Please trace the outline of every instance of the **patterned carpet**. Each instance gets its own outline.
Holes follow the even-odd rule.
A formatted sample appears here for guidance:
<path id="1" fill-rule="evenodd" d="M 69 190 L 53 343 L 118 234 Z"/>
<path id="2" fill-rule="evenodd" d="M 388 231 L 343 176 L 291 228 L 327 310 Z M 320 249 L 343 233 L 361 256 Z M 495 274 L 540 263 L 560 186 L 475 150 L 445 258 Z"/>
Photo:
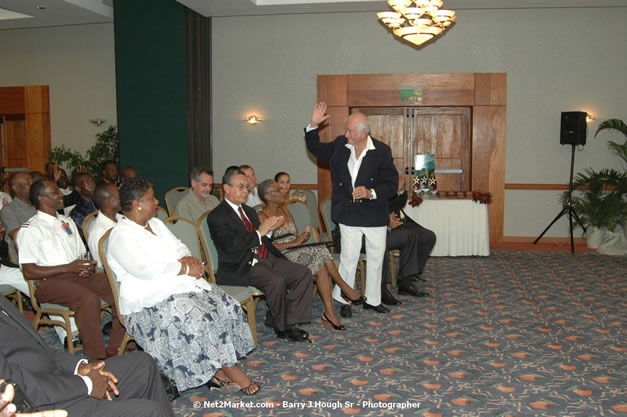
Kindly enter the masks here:
<path id="1" fill-rule="evenodd" d="M 262 391 L 253 397 L 202 388 L 187 391 L 173 404 L 177 415 L 198 417 L 219 416 L 342 416 L 346 415 L 399 416 L 604 416 L 627 415 L 627 371 L 625 330 L 625 296 L 627 289 L 627 258 L 607 257 L 592 253 L 543 252 L 495 250 L 489 258 L 431 258 L 424 276 L 429 280 L 424 287 L 433 295 L 425 300 L 401 296 L 404 304 L 393 308 L 390 314 L 382 315 L 354 307 L 352 319 L 342 319 L 350 330 L 338 333 L 321 325 L 321 303 L 317 297 L 314 301 L 314 323 L 303 327 L 312 334 L 313 344 L 297 344 L 278 341 L 272 332 L 263 326 L 265 303 L 261 303 L 258 312 L 259 347 L 241 363 L 246 372 L 262 385 Z"/>

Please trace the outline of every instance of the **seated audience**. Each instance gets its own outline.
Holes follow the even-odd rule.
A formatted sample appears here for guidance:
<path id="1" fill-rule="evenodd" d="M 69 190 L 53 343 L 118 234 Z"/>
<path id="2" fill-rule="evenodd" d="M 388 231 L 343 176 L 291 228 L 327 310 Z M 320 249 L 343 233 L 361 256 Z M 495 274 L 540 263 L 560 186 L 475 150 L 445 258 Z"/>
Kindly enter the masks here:
<path id="1" fill-rule="evenodd" d="M 0 335 L 0 377 L 9 379 L 17 384 L 36 409 L 43 410 L 64 409 L 71 416 L 100 417 L 136 416 L 141 417 L 174 416 L 157 367 L 149 355 L 141 352 L 128 354 L 103 361 L 90 363 L 66 352 L 51 349 L 33 328 L 30 322 L 4 297 L 0 297 Z M 2 400 L 8 400 L 3 396 Z"/>
<path id="2" fill-rule="evenodd" d="M 404 214 L 403 207 L 407 204 L 408 194 L 405 188 L 405 175 L 401 173 L 399 177 L 397 194 L 389 199 L 390 221 L 389 225 L 390 231 L 387 235 L 386 244 L 386 251 L 398 249 L 400 253 L 398 271 L 398 292 L 402 295 L 410 295 L 416 297 L 426 297 L 430 295 L 426 292 L 420 291 L 417 286 L 429 256 L 436 242 L 436 235 L 430 230 L 423 227 Z M 394 305 L 402 303 L 393 297 L 386 284 L 391 283 L 391 269 L 388 256 L 383 258 L 382 287 L 382 303 L 389 305 Z"/>
<path id="3" fill-rule="evenodd" d="M 169 231 L 162 221 L 155 217 L 158 205 L 151 182 L 143 177 L 124 180 L 120 188 L 120 203 L 125 216 L 110 233 L 107 260 L 120 284 L 120 308 L 128 331 L 145 351 L 155 358 L 162 372 L 175 381 L 181 391 L 207 383 L 210 387 L 236 383 L 246 395 L 255 395 L 261 388 L 237 366 L 237 362 L 254 348 L 252 337 L 243 311 L 238 302 L 218 287 L 202 279 L 207 270 L 200 259 L 192 257 L 188 248 Z"/>
<path id="4" fill-rule="evenodd" d="M 246 286 L 252 285 L 265 293 L 266 301 L 274 323 L 274 329 L 278 338 L 296 342 L 309 341 L 309 334 L 295 326 L 311 321 L 313 278 L 311 272 L 304 266 L 291 262 L 272 244 L 267 235 L 279 227 L 285 220 L 281 217 L 270 217 L 261 224 L 255 210 L 245 204 L 248 198 L 248 179 L 242 171 L 236 168 L 226 170 L 222 181 L 225 194 L 224 200 L 208 215 L 207 219 L 212 239 L 216 246 L 218 254 L 217 283 L 223 285 Z"/>
<path id="5" fill-rule="evenodd" d="M 131 178 L 135 178 L 139 176 L 137 171 L 133 166 L 127 165 L 129 166 L 125 166 L 122 170 L 122 174 L 120 179 L 120 183 L 125 181 L 126 179 Z"/>
<path id="6" fill-rule="evenodd" d="M 8 254 L 9 248 L 7 243 L 4 239 L 5 235 L 5 229 L 0 226 L 0 285 L 8 285 L 18 290 L 28 297 L 29 295 L 28 285 L 23 276 L 22 272 L 17 265 L 13 264 L 9 259 Z"/>
<path id="7" fill-rule="evenodd" d="M 2 225 L 8 235 L 9 239 L 10 248 L 13 259 L 17 259 L 17 254 L 15 246 L 16 236 L 22 224 L 36 214 L 37 210 L 30 201 L 29 197 L 29 193 L 32 182 L 32 180 L 28 172 L 19 172 L 14 174 L 9 178 L 8 183 L 10 189 L 14 196 L 13 201 L 5 206 L 0 212 L 0 217 L 2 221 Z"/>
<path id="8" fill-rule="evenodd" d="M 290 195 L 291 183 L 290 177 L 288 173 L 281 171 L 275 175 L 274 179 L 278 184 L 281 191 L 287 198 L 286 203 L 290 203 L 294 201 L 299 201 L 306 204 L 307 199 L 307 195 L 297 192 L 295 192 Z"/>
<path id="9" fill-rule="evenodd" d="M 28 174 L 31 176 L 32 183 L 33 182 L 47 178 L 46 175 L 39 171 L 32 171 Z"/>
<path id="10" fill-rule="evenodd" d="M 12 199 L 10 195 L 3 191 L 0 191 L 0 210 L 6 205 L 12 201 Z M 4 191 L 5 184 L 7 179 L 7 175 L 4 167 L 0 167 L 0 189 Z"/>
<path id="11" fill-rule="evenodd" d="M 255 171 L 251 166 L 247 165 L 242 165 L 238 168 L 246 175 L 248 183 L 248 194 L 246 204 L 251 207 L 261 204 L 261 201 L 259 197 L 256 179 Z"/>
<path id="12" fill-rule="evenodd" d="M 263 221 L 274 216 L 281 216 L 284 220 L 280 227 L 274 231 L 273 245 L 283 253 L 288 260 L 304 265 L 309 268 L 316 277 L 316 284 L 324 305 L 323 322 L 329 323 L 337 330 L 346 330 L 346 327 L 341 324 L 335 314 L 332 296 L 332 280 L 340 287 L 343 295 L 347 301 L 351 301 L 355 304 L 362 304 L 365 300 L 342 279 L 333 260 L 332 255 L 324 245 L 299 247 L 309 239 L 310 233 L 309 227 L 300 234 L 297 230 L 294 219 L 290 211 L 283 205 L 286 199 L 277 182 L 270 180 L 265 180 L 259 186 L 259 196 L 266 205 L 259 214 L 259 220 Z"/>
<path id="13" fill-rule="evenodd" d="M 118 178 L 119 172 L 118 166 L 116 162 L 110 160 L 105 162 L 102 166 L 102 170 L 101 171 L 104 183 L 111 184 L 116 185 L 114 186 L 119 186 Z"/>
<path id="14" fill-rule="evenodd" d="M 63 196 L 55 182 L 48 180 L 39 180 L 32 185 L 30 191 L 30 200 L 37 209 L 37 213 L 21 227 L 17 237 L 20 264 L 25 278 L 33 280 L 36 287 L 36 295 L 39 301 L 64 305 L 75 312 L 75 318 L 84 346 L 84 356 L 95 359 L 100 359 L 117 354 L 124 331 L 117 317 L 117 310 L 112 308 L 113 323 L 108 347 L 106 351 L 100 325 L 101 298 L 113 306 L 113 298 L 108 280 L 104 273 L 94 273 L 95 262 L 82 259 L 86 254 L 86 250 L 73 220 L 57 213 L 57 210 L 63 207 Z"/>
<path id="15" fill-rule="evenodd" d="M 98 245 L 101 238 L 107 231 L 117 225 L 123 217 L 119 212 L 121 210 L 118 187 L 114 184 L 101 183 L 95 188 L 93 200 L 98 209 L 98 213 L 92 222 L 88 225 L 88 247 L 93 258 L 97 263 L 98 268 L 103 268 L 99 253 Z"/>
<path id="16" fill-rule="evenodd" d="M 80 197 L 80 201 L 76 205 L 72 211 L 70 216 L 74 221 L 79 231 L 80 236 L 84 243 L 86 241 L 82 231 L 82 224 L 86 216 L 97 210 L 97 209 L 93 201 L 93 194 L 96 185 L 91 175 L 84 173 L 78 173 L 73 176 L 72 180 L 74 188 L 78 193 Z"/>
<path id="17" fill-rule="evenodd" d="M 213 172 L 207 168 L 199 167 L 195 167 L 190 174 L 191 189 L 187 190 L 185 195 L 176 206 L 175 211 L 175 215 L 187 218 L 191 220 L 195 223 L 206 211 L 211 210 L 219 204 L 219 200 L 211 194 L 214 181 Z"/>
<path id="18" fill-rule="evenodd" d="M 69 179 L 65 170 L 63 169 L 59 169 L 59 179 L 57 180 L 57 184 L 62 193 L 66 196 L 72 193 L 73 189 L 70 183 Z"/>

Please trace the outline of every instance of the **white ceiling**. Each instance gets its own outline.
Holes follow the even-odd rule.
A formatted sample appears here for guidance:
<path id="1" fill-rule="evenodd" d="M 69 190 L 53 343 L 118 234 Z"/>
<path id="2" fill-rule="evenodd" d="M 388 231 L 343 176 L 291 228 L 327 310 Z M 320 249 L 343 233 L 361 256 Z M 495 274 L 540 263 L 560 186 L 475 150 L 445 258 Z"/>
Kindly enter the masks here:
<path id="1" fill-rule="evenodd" d="M 0 30 L 5 29 L 73 25 L 109 22 L 113 21 L 113 0 L 0 0 Z M 371 11 L 379 11 L 387 8 L 386 1 L 376 0 L 175 0 L 204 16 L 223 16 L 283 14 Z M 534 8 L 627 7 L 627 0 L 444 0 L 444 7 L 453 10 L 476 9 L 507 9 Z"/>

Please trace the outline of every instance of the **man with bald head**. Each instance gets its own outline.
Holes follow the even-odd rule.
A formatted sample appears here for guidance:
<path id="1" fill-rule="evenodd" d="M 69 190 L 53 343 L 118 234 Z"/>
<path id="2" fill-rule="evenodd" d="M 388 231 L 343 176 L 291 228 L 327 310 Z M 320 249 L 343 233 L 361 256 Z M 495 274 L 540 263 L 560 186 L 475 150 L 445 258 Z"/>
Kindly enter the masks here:
<path id="1" fill-rule="evenodd" d="M 114 227 L 123 216 L 118 212 L 121 210 L 119 192 L 117 185 L 110 183 L 100 183 L 96 188 L 94 192 L 93 199 L 95 205 L 98 209 L 98 213 L 95 218 L 88 226 L 88 247 L 93 258 L 97 263 L 98 268 L 103 268 L 99 254 L 98 245 L 101 238 L 108 230 Z"/>
<path id="2" fill-rule="evenodd" d="M 388 199 L 396 193 L 398 178 L 389 146 L 369 136 L 368 117 L 361 113 L 353 113 L 346 121 L 343 135 L 330 142 L 322 143 L 318 133 L 319 125 L 330 117 L 326 114 L 327 104 L 322 102 L 316 104 L 312 113 L 311 121 L 305 130 L 305 137 L 308 150 L 317 158 L 330 164 L 333 180 L 332 203 L 331 215 L 333 220 L 340 225 L 341 239 L 341 263 L 339 271 L 342 277 L 349 285 L 353 286 L 362 243 L 362 236 L 365 236 L 367 261 L 366 284 L 364 308 L 381 313 L 390 312 L 381 303 L 381 288 L 382 264 L 385 254 L 387 227 L 389 222 L 388 207 Z M 348 299 L 336 285 L 333 293 L 334 299 L 344 305 L 339 312 L 345 317 L 352 315 Z"/>

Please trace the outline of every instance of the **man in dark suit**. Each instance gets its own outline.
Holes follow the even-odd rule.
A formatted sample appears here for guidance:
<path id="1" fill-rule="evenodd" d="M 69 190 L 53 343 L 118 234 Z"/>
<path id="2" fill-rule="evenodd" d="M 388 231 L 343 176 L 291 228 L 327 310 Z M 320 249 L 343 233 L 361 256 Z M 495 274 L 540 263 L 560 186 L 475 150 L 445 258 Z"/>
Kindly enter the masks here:
<path id="1" fill-rule="evenodd" d="M 309 341 L 308 333 L 296 327 L 295 324 L 311 322 L 313 278 L 308 267 L 288 261 L 266 236 L 283 224 L 283 216 L 270 217 L 261 224 L 254 209 L 245 204 L 248 197 L 248 178 L 239 168 L 228 168 L 223 178 L 224 200 L 208 215 L 207 220 L 212 238 L 218 251 L 218 274 L 216 279 L 218 284 L 226 285 L 245 286 L 252 285 L 265 293 L 266 301 L 274 322 L 275 331 L 278 338 L 298 342 Z"/>
<path id="2" fill-rule="evenodd" d="M 32 326 L 5 297 L 0 296 L 0 378 L 10 379 L 18 385 L 35 407 L 41 410 L 64 409 L 68 411 L 69 416 L 109 417 L 128 416 L 174 416 L 165 391 L 157 366 L 150 356 L 142 352 L 132 353 L 98 362 L 90 363 L 66 352 L 52 350 L 34 330 Z"/>
<path id="3" fill-rule="evenodd" d="M 331 214 L 333 220 L 340 225 L 341 239 L 340 274 L 349 285 L 353 285 L 361 248 L 362 236 L 365 236 L 367 261 L 365 302 L 363 308 L 386 314 L 389 310 L 381 304 L 381 294 L 380 290 L 383 259 L 386 253 L 386 233 L 389 220 L 388 209 L 388 200 L 397 190 L 397 172 L 394 166 L 389 146 L 369 136 L 368 118 L 363 113 L 353 113 L 347 120 L 345 126 L 345 134 L 328 143 L 321 143 L 317 127 L 329 117 L 326 113 L 326 103 L 317 103 L 312 113 L 311 121 L 305 130 L 305 137 L 308 150 L 318 159 L 329 162 L 333 178 L 332 205 Z M 333 293 L 334 299 L 346 305 L 346 299 L 336 285 Z M 344 316 L 350 315 L 350 307 L 343 306 L 340 313 Z"/>
<path id="4" fill-rule="evenodd" d="M 398 191 L 389 201 L 390 222 L 387 238 L 387 250 L 400 250 L 398 274 L 399 295 L 410 295 L 416 297 L 426 297 L 430 295 L 426 292 L 420 291 L 417 287 L 428 258 L 436 241 L 436 236 L 434 232 L 420 225 L 404 214 L 403 207 L 407 204 L 408 194 L 405 188 L 405 180 L 402 173 L 399 177 Z M 391 282 L 391 269 L 388 257 L 385 257 L 383 267 L 382 292 L 382 303 L 390 305 L 401 304 L 390 294 L 387 284 Z"/>

